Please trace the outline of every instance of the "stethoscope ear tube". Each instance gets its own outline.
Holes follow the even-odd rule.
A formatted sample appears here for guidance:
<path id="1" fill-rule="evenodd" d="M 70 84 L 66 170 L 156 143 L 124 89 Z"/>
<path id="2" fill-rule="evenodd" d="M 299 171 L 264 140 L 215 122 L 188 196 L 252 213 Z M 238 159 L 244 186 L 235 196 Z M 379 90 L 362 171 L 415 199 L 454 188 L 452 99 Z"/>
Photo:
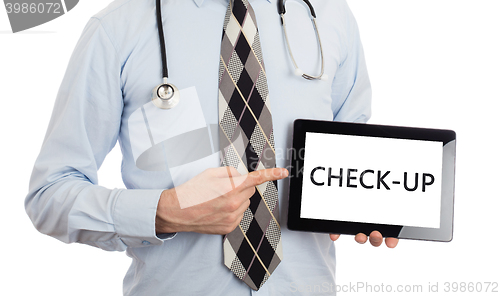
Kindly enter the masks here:
<path id="1" fill-rule="evenodd" d="M 284 1 L 285 0 L 278 0 L 278 12 L 280 15 L 284 15 L 286 12 Z M 309 8 L 312 16 L 314 17 L 312 18 L 316 18 L 315 10 L 314 9 L 312 5 L 309 0 L 303 0 Z"/>
<path id="2" fill-rule="evenodd" d="M 280 15 L 284 15 L 286 12 L 284 2 L 283 0 L 278 0 L 278 12 Z"/>
<path id="3" fill-rule="evenodd" d="M 312 18 L 316 18 L 315 10 L 314 9 L 312 5 L 309 0 L 303 0 L 308 6 L 310 10 L 311 14 L 314 17 Z"/>

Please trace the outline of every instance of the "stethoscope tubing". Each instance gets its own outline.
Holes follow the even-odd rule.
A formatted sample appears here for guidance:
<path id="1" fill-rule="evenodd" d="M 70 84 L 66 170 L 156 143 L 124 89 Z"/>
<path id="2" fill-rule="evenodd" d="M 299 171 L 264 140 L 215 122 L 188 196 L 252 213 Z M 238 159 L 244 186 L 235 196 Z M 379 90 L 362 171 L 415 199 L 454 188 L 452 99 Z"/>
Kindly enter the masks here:
<path id="1" fill-rule="evenodd" d="M 161 0 L 156 0 L 156 15 L 161 53 L 163 83 L 154 88 L 152 96 L 152 100 L 155 106 L 162 109 L 170 109 L 176 106 L 179 101 L 179 90 L 174 85 L 167 82 L 168 76 L 168 70 L 166 50 L 165 37 L 163 26 L 162 17 Z M 296 75 L 297 74 L 308 80 L 324 79 L 324 60 L 323 49 L 316 20 L 316 14 L 312 5 L 309 0 L 303 0 L 309 8 L 311 14 L 311 18 L 319 45 L 321 61 L 321 71 L 319 75 L 311 75 L 302 72 L 298 66 L 292 52 L 289 41 L 286 28 L 286 24 L 284 16 L 286 12 L 285 5 L 286 0 L 278 0 L 278 12 L 280 16 L 289 55 L 295 68 Z"/>
<path id="2" fill-rule="evenodd" d="M 152 101 L 155 106 L 161 109 L 171 109 L 175 107 L 179 102 L 180 96 L 180 92 L 176 86 L 167 82 L 168 78 L 168 71 L 165 40 L 162 20 L 161 5 L 161 0 L 156 0 L 156 14 L 158 30 L 159 39 L 161 52 L 162 64 L 162 69 L 163 83 L 156 86 L 153 90 L 152 97 Z"/>
<path id="3" fill-rule="evenodd" d="M 311 16 L 311 20 L 316 34 L 320 51 L 321 65 L 321 70 L 319 75 L 312 75 L 304 73 L 298 66 L 293 55 L 289 41 L 288 34 L 287 34 L 285 17 L 284 16 L 286 12 L 285 4 L 286 0 L 278 0 L 278 13 L 280 14 L 282 26 L 287 47 L 287 49 L 295 69 L 296 74 L 308 80 L 322 79 L 324 74 L 324 57 L 322 44 L 320 36 L 316 19 L 316 14 L 314 9 L 312 5 L 309 0 L 303 0 L 309 8 Z"/>
<path id="4" fill-rule="evenodd" d="M 162 72 L 163 78 L 168 78 L 168 69 L 167 64 L 166 49 L 164 33 L 162 20 L 161 1 L 162 0 L 156 0 L 156 12 L 158 31 L 159 35 L 161 52 L 162 64 Z"/>
<path id="5" fill-rule="evenodd" d="M 286 29 L 286 24 L 284 16 L 284 14 L 281 14 L 281 19 L 286 43 L 289 54 L 296 71 L 300 71 L 298 74 L 304 78 L 308 80 L 312 80 L 321 79 L 324 73 L 324 60 L 323 49 L 317 25 L 316 18 L 312 18 L 312 22 L 315 29 L 316 34 L 318 41 L 320 51 L 321 63 L 321 70 L 319 75 L 315 76 L 304 73 L 302 73 L 296 62 L 292 52 L 288 37 L 288 35 Z"/>

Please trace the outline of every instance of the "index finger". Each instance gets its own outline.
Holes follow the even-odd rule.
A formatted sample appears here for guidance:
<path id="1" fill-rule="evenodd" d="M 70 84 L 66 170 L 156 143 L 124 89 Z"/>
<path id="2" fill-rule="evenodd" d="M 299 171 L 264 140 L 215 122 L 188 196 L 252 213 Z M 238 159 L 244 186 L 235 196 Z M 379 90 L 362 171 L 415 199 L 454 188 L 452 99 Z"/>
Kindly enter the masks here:
<path id="1" fill-rule="evenodd" d="M 244 189 L 257 186 L 264 183 L 268 181 L 273 181 L 285 178 L 288 176 L 288 170 L 281 168 L 273 168 L 267 169 L 262 170 L 254 171 L 246 175 L 244 175 L 233 178 L 235 183 L 236 187 L 241 187 L 241 189 Z"/>

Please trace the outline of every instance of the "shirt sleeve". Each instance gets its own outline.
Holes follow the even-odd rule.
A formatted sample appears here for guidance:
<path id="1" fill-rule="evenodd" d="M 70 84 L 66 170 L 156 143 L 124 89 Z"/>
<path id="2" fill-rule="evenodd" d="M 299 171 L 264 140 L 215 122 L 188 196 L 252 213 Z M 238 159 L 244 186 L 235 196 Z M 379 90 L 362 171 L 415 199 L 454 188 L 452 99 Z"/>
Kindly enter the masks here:
<path id="1" fill-rule="evenodd" d="M 47 132 L 39 155 L 34 166 L 28 194 L 25 201 L 25 208 L 35 227 L 41 232 L 67 243 L 78 242 L 109 250 L 123 251 L 128 247 L 138 247 L 162 244 L 163 240 L 155 234 L 155 223 L 156 209 L 162 190 L 142 190 L 108 189 L 98 185 L 97 172 L 105 157 L 117 142 L 120 128 L 123 105 L 120 74 L 122 66 L 112 42 L 98 19 L 92 18 L 87 25 L 71 58 L 57 97 Z"/>
<path id="2" fill-rule="evenodd" d="M 367 70 L 363 49 L 360 38 L 359 30 L 355 18 L 345 2 L 345 25 L 346 31 L 344 48 L 345 48 L 344 58 L 339 65 L 332 84 L 332 108 L 334 116 L 334 121 L 367 123 L 371 115 L 371 86 Z"/>

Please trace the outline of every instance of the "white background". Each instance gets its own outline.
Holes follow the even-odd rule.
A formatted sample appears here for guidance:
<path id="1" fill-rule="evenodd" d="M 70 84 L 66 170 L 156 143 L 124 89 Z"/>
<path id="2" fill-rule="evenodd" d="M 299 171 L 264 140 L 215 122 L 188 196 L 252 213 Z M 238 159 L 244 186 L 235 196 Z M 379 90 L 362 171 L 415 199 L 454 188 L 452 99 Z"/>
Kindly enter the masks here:
<path id="1" fill-rule="evenodd" d="M 356 244 L 350 236 L 341 237 L 337 244 L 337 281 L 341 286 L 363 282 L 373 285 L 422 285 L 426 289 L 429 282 L 439 282 L 442 289 L 446 281 L 455 282 L 500 281 L 498 244 L 499 209 L 498 176 L 498 110 L 500 98 L 500 2 L 496 0 L 348 0 L 359 24 L 374 92 L 372 123 L 454 129 L 458 134 L 455 221 L 455 236 L 451 243 L 401 241 L 397 249 L 379 248 Z M 110 0 L 82 0 L 69 14 L 24 33 L 11 34 L 3 4 L 0 9 L 0 116 L 2 169 L 1 174 L 0 240 L 3 272 L 0 294 L 17 295 L 120 295 L 122 279 L 130 261 L 123 253 L 111 253 L 81 245 L 66 245 L 35 230 L 24 211 L 23 201 L 27 191 L 30 173 L 44 136 L 56 94 L 71 53 L 88 18 L 107 5 Z M 109 187 L 122 187 L 119 172 L 120 157 L 116 150 L 108 158 L 100 172 L 100 183 Z M 338 295 L 373 295 L 362 290 L 357 293 L 343 293 Z M 457 295 L 484 295 L 472 293 L 461 293 Z M 393 293 L 376 293 L 375 295 L 389 295 Z"/>

